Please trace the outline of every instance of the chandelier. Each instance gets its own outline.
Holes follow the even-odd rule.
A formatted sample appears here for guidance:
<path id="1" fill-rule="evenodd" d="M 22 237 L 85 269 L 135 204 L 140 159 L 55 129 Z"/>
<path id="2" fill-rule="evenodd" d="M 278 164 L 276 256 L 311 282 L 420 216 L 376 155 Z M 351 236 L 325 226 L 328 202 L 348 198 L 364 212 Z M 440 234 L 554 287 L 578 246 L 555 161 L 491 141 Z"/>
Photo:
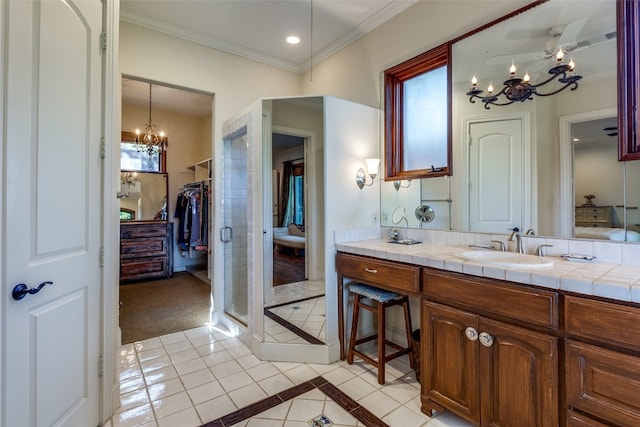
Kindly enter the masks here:
<path id="1" fill-rule="evenodd" d="M 152 122 L 151 115 L 152 100 L 151 96 L 152 86 L 150 83 L 149 88 L 149 121 L 144 127 L 144 131 L 141 135 L 139 128 L 135 130 L 136 135 L 135 139 L 136 147 L 139 152 L 145 151 L 151 156 L 167 149 L 167 138 L 163 131 L 156 133 L 156 125 Z"/>
<path id="2" fill-rule="evenodd" d="M 137 178 L 137 173 L 133 172 L 121 172 L 121 184 L 123 185 L 127 185 L 128 189 L 130 189 L 136 185 L 139 181 L 138 176 Z"/>
<path id="3" fill-rule="evenodd" d="M 576 90 L 578 86 L 578 82 L 582 77 L 574 72 L 575 65 L 572 59 L 569 63 L 564 63 L 564 51 L 560 48 L 555 56 L 556 64 L 547 72 L 552 75 L 547 79 L 537 84 L 530 83 L 530 77 L 526 71 L 523 78 L 516 77 L 516 68 L 513 62 L 509 70 L 511 76 L 504 82 L 504 86 L 499 92 L 495 93 L 492 83 L 488 86 L 486 96 L 480 96 L 484 92 L 477 87 L 477 80 L 475 76 L 471 79 L 472 86 L 467 94 L 471 103 L 475 103 L 475 97 L 483 102 L 485 109 L 490 109 L 490 105 L 503 106 L 509 105 L 515 102 L 522 102 L 533 99 L 534 95 L 539 96 L 548 96 L 556 94 L 568 88 L 572 91 Z M 555 80 L 563 85 L 555 90 L 545 93 L 540 92 L 539 88 Z M 502 95 L 504 99 L 500 98 Z"/>

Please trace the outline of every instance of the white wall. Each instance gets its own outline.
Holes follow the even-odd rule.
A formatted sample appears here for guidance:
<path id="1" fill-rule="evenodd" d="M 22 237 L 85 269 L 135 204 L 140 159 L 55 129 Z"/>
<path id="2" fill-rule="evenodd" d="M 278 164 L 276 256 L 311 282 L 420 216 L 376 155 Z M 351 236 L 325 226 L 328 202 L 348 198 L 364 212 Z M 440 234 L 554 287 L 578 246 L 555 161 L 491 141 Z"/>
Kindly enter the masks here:
<path id="1" fill-rule="evenodd" d="M 129 23 L 120 22 L 120 71 L 126 75 L 162 82 L 215 94 L 215 103 L 213 115 L 214 141 L 221 141 L 221 127 L 223 122 L 257 99 L 263 97 L 300 95 L 301 90 L 300 75 L 270 66 L 242 58 L 200 45 L 140 27 Z"/>

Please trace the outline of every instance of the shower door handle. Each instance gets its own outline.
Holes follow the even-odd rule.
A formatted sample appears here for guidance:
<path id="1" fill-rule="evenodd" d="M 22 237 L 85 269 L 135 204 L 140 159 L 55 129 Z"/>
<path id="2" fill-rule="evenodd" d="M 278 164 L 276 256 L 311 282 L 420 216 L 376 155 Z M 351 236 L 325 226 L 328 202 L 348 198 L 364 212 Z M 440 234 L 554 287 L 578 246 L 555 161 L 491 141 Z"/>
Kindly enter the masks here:
<path id="1" fill-rule="evenodd" d="M 227 243 L 232 241 L 233 236 L 232 228 L 228 226 L 227 226 L 220 228 L 220 239 L 223 243 Z"/>

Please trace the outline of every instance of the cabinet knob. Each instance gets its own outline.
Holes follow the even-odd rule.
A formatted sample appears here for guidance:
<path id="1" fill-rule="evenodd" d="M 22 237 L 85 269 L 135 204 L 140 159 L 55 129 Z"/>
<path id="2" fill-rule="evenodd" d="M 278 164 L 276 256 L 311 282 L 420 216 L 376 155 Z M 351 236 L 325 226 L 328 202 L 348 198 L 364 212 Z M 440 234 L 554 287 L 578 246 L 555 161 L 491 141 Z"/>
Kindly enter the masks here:
<path id="1" fill-rule="evenodd" d="M 472 341 L 474 341 L 478 340 L 478 332 L 472 327 L 467 327 L 465 331 L 465 334 L 468 339 Z"/>
<path id="2" fill-rule="evenodd" d="M 479 334 L 479 339 L 480 343 L 486 347 L 491 347 L 493 343 L 494 339 L 493 338 L 490 334 L 483 332 Z"/>

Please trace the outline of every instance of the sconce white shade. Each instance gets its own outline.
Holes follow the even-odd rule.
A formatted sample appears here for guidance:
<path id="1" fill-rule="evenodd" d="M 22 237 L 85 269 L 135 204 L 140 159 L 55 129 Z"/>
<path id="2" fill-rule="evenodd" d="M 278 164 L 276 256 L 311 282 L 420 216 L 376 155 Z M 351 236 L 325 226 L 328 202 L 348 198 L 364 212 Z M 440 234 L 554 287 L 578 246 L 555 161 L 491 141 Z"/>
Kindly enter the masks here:
<path id="1" fill-rule="evenodd" d="M 365 159 L 365 161 L 367 168 L 367 173 L 373 178 L 377 175 L 379 166 L 380 160 L 379 158 L 368 158 L 370 159 Z"/>
<path id="2" fill-rule="evenodd" d="M 364 186 L 372 186 L 378 171 L 378 167 L 381 159 L 375 158 L 370 158 L 365 160 L 367 170 L 366 175 L 363 168 L 361 168 L 357 171 L 356 178 L 356 183 L 361 190 Z M 371 179 L 371 183 L 366 184 L 366 177 L 367 173 Z"/>

